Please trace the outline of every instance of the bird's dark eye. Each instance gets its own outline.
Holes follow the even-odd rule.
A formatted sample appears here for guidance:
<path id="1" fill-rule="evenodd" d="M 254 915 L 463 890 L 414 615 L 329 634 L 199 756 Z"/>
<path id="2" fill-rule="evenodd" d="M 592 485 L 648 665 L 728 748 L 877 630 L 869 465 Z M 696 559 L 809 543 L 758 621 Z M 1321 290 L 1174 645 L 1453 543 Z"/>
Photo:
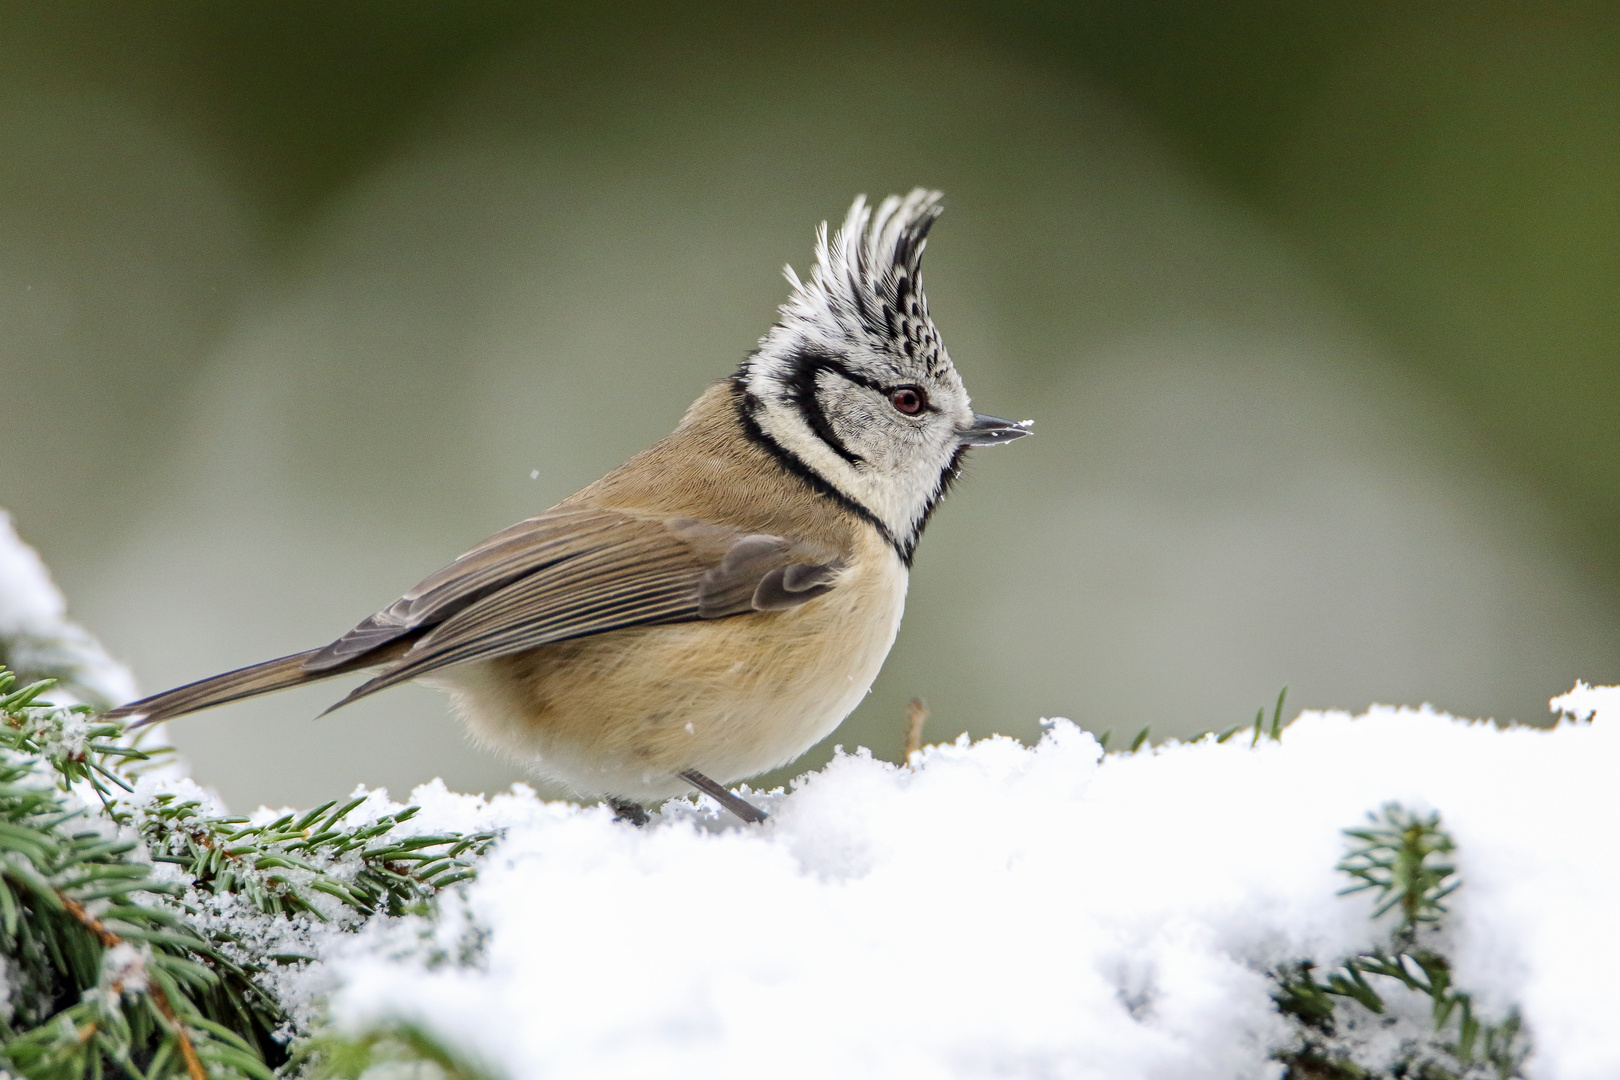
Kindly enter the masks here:
<path id="1" fill-rule="evenodd" d="M 926 394 L 920 387 L 912 386 L 903 386 L 890 391 L 890 402 L 900 412 L 906 415 L 916 415 L 923 411 L 927 404 Z"/>

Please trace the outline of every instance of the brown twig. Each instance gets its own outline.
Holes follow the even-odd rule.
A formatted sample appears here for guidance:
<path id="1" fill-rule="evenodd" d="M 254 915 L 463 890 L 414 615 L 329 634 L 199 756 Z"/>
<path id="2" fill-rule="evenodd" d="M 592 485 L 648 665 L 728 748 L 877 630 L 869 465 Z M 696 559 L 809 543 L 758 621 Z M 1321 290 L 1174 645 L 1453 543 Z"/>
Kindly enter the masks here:
<path id="1" fill-rule="evenodd" d="M 179 1046 L 190 1080 L 207 1080 L 207 1074 L 197 1055 L 189 1034 L 170 1003 L 163 988 L 148 974 L 147 991 L 154 1004 L 176 1034 Z M 106 949 L 123 944 L 123 939 L 93 916 L 78 902 L 58 891 L 58 896 L 69 913 L 96 936 Z"/>
<path id="2" fill-rule="evenodd" d="M 58 891 L 57 895 L 68 912 L 98 938 L 104 947 L 110 948 L 123 943 L 123 939 L 94 917 L 78 902 Z"/>
<path id="3" fill-rule="evenodd" d="M 931 712 L 924 699 L 914 698 L 907 703 L 907 730 L 905 748 L 905 760 L 909 763 L 914 755 L 922 750 L 922 735 L 924 726 Z"/>
<path id="4" fill-rule="evenodd" d="M 195 1048 L 185 1027 L 172 1008 L 162 987 L 154 982 L 149 982 L 148 991 L 154 1003 L 168 1022 L 173 1026 L 190 1080 L 207 1080 L 207 1074 L 196 1053 Z"/>

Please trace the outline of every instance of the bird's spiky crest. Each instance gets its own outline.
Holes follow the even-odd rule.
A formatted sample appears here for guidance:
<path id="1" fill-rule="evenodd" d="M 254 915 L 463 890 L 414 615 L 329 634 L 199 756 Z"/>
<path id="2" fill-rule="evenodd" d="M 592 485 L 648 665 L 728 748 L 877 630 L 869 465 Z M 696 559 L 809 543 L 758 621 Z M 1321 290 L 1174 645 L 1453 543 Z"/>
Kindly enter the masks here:
<path id="1" fill-rule="evenodd" d="M 928 312 L 921 280 L 921 260 L 928 232 L 943 209 L 941 192 L 917 188 L 904 197 L 890 196 L 873 209 L 862 195 L 856 198 L 835 236 L 825 222 L 818 228 L 814 264 L 806 281 L 789 266 L 783 269 L 793 293 L 780 310 L 782 319 L 761 342 L 762 354 L 807 345 L 838 349 L 856 341 L 879 355 L 893 353 L 924 365 L 930 373 L 949 363 Z"/>
<path id="2" fill-rule="evenodd" d="M 972 422 L 971 404 L 929 315 L 919 269 L 929 230 L 942 211 L 941 193 L 919 187 L 903 197 L 890 196 L 874 207 L 858 196 L 835 234 L 824 221 L 817 231 L 814 264 L 806 278 L 784 269 L 792 290 L 778 320 L 734 376 L 744 433 L 817 490 L 877 527 L 908 565 L 923 526 L 954 472 L 960 449 L 956 431 Z M 890 422 L 885 396 L 890 387 L 924 384 L 933 423 Z M 888 422 L 888 437 L 876 437 Z"/>

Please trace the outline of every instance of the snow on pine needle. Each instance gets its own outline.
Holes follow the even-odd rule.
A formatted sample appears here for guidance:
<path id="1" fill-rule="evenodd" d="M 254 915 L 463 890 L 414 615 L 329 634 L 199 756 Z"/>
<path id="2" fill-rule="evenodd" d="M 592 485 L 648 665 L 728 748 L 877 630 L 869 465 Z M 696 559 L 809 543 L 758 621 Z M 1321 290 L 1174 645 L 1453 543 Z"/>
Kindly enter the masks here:
<path id="1" fill-rule="evenodd" d="M 102 1076 L 107 1069 L 148 1080 L 185 1075 L 191 1080 L 212 1076 L 271 1079 L 273 1067 L 288 1065 L 290 1042 L 308 1034 L 319 1014 L 320 960 L 331 940 L 369 920 L 428 910 L 439 890 L 473 876 L 473 862 L 494 838 L 489 831 L 439 835 L 411 825 L 418 808 L 393 805 L 379 792 L 261 821 L 230 817 L 191 781 L 162 774 L 136 775 L 150 754 L 123 741 L 121 726 L 96 720 L 87 707 L 48 704 L 49 679 L 16 689 L 14 675 L 0 671 L 0 950 L 5 996 L 0 1012 L 0 1062 L 13 1074 L 47 1080 Z"/>
<path id="2" fill-rule="evenodd" d="M 508 1079 L 742 1074 L 763 1064 L 786 1076 L 1208 1078 L 1532 1077 L 1555 1080 L 1620 1076 L 1620 1010 L 1617 843 L 1620 839 L 1620 710 L 1588 722 L 1504 729 L 1423 709 L 1376 708 L 1363 716 L 1312 712 L 1241 738 L 1199 740 L 1104 755 L 1093 736 L 1059 720 L 1033 748 L 1002 737 L 926 748 L 909 768 L 850 753 L 761 802 L 773 815 L 762 829 L 737 826 L 695 802 L 675 801 L 644 831 L 625 827 L 603 808 L 562 808 L 510 827 L 482 862 L 479 878 L 441 901 L 439 922 L 372 924 L 330 961 L 340 1045 L 332 1072 L 353 1077 L 387 1060 L 449 1061 L 460 1074 Z"/>
<path id="3" fill-rule="evenodd" d="M 1429 1078 L 1613 1076 L 1620 1058 L 1607 1021 L 1620 1000 L 1607 975 L 1620 952 L 1606 912 L 1620 880 L 1603 854 L 1620 834 L 1620 808 L 1607 778 L 1618 754 L 1611 694 L 1582 688 L 1558 705 L 1596 718 L 1545 729 L 1499 729 L 1418 709 L 1307 715 L 1253 734 L 1104 754 L 1093 736 L 1057 720 L 1034 748 L 1003 738 L 926 747 L 904 767 L 849 753 L 785 791 L 751 795 L 773 814 L 765 828 L 742 828 L 701 800 L 675 800 L 644 830 L 613 821 L 607 809 L 539 800 L 525 788 L 487 800 L 424 784 L 404 807 L 375 791 L 313 809 L 232 817 L 189 780 L 147 775 L 122 789 L 132 751 L 83 710 L 43 706 L 37 686 L 4 693 L 0 731 L 0 881 L 10 1006 L 0 1054 L 17 1075 L 79 1078 L 110 1066 L 143 1076 L 383 1076 L 398 1068 L 470 1080 L 740 1072 L 749 1060 L 775 1060 L 786 1075 Z"/>

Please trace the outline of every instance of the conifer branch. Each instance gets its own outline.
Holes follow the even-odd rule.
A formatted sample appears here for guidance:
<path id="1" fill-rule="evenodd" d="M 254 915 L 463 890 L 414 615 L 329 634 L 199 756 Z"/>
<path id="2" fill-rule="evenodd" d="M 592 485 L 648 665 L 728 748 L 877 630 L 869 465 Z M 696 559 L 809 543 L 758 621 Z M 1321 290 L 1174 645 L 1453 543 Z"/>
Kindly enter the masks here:
<path id="1" fill-rule="evenodd" d="M 1472 996 L 1452 984 L 1452 962 L 1444 952 L 1443 921 L 1448 912 L 1443 901 L 1461 885 L 1449 856 L 1455 843 L 1441 827 L 1439 813 L 1417 815 L 1393 802 L 1370 814 L 1368 825 L 1344 831 L 1355 844 L 1337 867 L 1353 881 L 1340 895 L 1376 890 L 1372 919 L 1399 912 L 1386 944 L 1346 959 L 1319 982 L 1314 961 L 1298 961 L 1272 973 L 1277 985 L 1274 997 L 1281 1011 L 1301 1026 L 1298 1046 L 1278 1056 L 1290 1066 L 1289 1075 L 1319 1077 L 1323 1080 L 1372 1080 L 1374 1075 L 1356 1065 L 1345 1039 L 1359 1021 L 1342 1003 L 1353 1003 L 1375 1017 L 1386 1014 L 1387 1001 L 1374 982 L 1384 978 L 1429 999 L 1432 1030 L 1428 1039 L 1413 1039 L 1394 1075 L 1516 1078 L 1529 1049 L 1515 1011 L 1493 1024 L 1482 1022 L 1474 1013 Z"/>
<path id="2" fill-rule="evenodd" d="M 355 824 L 347 821 L 365 800 L 337 801 L 263 825 L 217 815 L 197 801 L 168 794 L 133 800 L 132 773 L 152 756 L 124 739 L 121 727 L 94 719 L 86 706 L 58 707 L 42 701 L 48 679 L 16 689 L 13 674 L 0 670 L 0 948 L 12 990 L 10 1014 L 0 1019 L 0 1064 L 29 1080 L 89 1080 L 113 1073 L 148 1080 L 275 1080 L 275 1068 L 288 1063 L 287 1037 L 307 1034 L 277 995 L 274 970 L 311 961 L 307 951 L 274 951 L 267 936 L 244 937 L 239 919 L 201 917 L 207 907 L 255 912 L 270 927 L 292 916 L 340 928 L 355 928 L 374 915 L 429 911 L 436 891 L 472 877 L 476 857 L 495 839 L 492 833 L 411 836 L 399 828 L 418 812 L 414 806 Z"/>

